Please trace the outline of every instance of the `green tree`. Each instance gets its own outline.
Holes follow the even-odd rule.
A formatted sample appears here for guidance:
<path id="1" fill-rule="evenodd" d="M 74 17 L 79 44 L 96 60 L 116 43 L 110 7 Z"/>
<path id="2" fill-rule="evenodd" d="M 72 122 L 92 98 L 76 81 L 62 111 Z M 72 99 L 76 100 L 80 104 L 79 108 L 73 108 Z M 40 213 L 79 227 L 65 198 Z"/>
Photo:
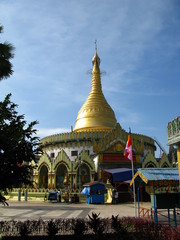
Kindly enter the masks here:
<path id="1" fill-rule="evenodd" d="M 6 191 L 7 188 L 20 187 L 22 183 L 27 184 L 32 184 L 32 171 L 34 167 L 30 164 L 33 159 L 34 161 L 38 150 L 39 152 L 38 145 L 39 139 L 36 135 L 36 131 L 34 128 L 38 121 L 34 121 L 29 124 L 24 120 L 24 115 L 18 115 L 18 112 L 16 111 L 17 105 L 11 102 L 10 98 L 12 94 L 8 94 L 4 101 L 0 102 L 0 190 Z"/>
<path id="2" fill-rule="evenodd" d="M 10 61 L 14 56 L 14 50 L 15 50 L 14 46 L 6 41 L 4 43 L 0 43 L 0 81 L 7 78 L 11 76 L 13 72 L 12 68 L 13 66 L 11 62 Z M 0 25 L 0 35 L 3 31 L 3 26 Z"/>

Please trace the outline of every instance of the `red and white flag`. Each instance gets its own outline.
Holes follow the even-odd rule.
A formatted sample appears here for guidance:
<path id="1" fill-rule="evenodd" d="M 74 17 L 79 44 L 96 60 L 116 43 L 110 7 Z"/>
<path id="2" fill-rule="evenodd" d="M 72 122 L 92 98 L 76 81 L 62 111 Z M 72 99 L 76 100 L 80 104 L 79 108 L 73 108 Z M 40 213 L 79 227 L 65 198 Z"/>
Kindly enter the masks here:
<path id="1" fill-rule="evenodd" d="M 126 157 L 131 161 L 132 168 L 132 172 L 133 186 L 134 203 L 135 218 L 136 216 L 137 218 L 136 203 L 136 197 L 135 190 L 134 177 L 134 173 L 133 158 L 132 151 L 131 136 L 131 130 L 129 127 L 129 133 L 127 142 L 124 155 Z"/>
<path id="2" fill-rule="evenodd" d="M 131 137 L 131 131 L 129 128 L 129 133 L 127 142 L 124 155 L 126 157 L 131 161 L 133 160 L 132 150 Z"/>

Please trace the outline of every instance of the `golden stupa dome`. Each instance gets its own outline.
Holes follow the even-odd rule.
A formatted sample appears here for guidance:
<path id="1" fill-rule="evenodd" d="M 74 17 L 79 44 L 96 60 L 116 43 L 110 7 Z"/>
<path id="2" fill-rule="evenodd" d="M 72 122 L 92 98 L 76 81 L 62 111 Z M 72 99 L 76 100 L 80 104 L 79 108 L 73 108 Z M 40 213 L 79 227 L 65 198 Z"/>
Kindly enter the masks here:
<path id="1" fill-rule="evenodd" d="M 101 84 L 101 75 L 99 65 L 100 67 L 100 59 L 97 53 L 97 48 L 94 56 L 92 60 L 93 65 L 91 89 L 88 97 L 78 113 L 78 114 L 74 131 L 76 132 L 85 131 L 106 131 L 111 130 L 115 127 L 117 122 L 115 116 L 114 112 L 110 106 L 107 102 L 103 94 Z"/>

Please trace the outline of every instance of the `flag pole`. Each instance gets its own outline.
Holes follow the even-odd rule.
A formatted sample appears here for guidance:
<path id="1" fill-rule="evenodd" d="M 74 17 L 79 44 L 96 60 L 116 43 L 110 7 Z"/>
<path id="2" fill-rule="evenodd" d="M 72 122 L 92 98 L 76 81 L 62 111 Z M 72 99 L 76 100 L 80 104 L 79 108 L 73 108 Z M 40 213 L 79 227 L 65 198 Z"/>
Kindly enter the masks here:
<path id="1" fill-rule="evenodd" d="M 134 176 L 134 167 L 133 160 L 132 158 L 131 164 L 132 168 L 132 172 L 133 184 L 133 189 L 134 203 L 134 209 L 135 217 L 137 217 L 136 204 L 136 198 L 135 189 Z"/>
<path id="2" fill-rule="evenodd" d="M 133 185 L 133 191 L 134 201 L 134 205 L 135 217 L 137 217 L 136 204 L 136 197 L 135 190 L 134 175 L 134 171 L 133 158 L 132 149 L 131 134 L 131 130 L 129 127 L 129 133 L 127 143 L 125 149 L 124 157 L 125 155 L 131 162 L 132 173 Z"/>

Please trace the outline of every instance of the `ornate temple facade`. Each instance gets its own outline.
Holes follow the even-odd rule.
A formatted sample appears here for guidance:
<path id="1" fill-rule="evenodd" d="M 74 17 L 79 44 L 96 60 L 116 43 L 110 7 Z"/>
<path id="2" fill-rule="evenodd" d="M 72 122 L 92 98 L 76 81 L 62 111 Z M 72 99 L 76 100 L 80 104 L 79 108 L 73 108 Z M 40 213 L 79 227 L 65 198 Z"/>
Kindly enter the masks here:
<path id="1" fill-rule="evenodd" d="M 168 145 L 171 146 L 175 146 L 177 149 L 177 158 L 178 162 L 176 163 L 179 169 L 179 180 L 180 178 L 180 116 L 177 117 L 177 118 L 172 121 L 168 123 L 167 130 Z"/>
<path id="2" fill-rule="evenodd" d="M 69 182 L 69 186 L 74 189 L 81 189 L 83 184 L 89 182 L 96 180 L 103 180 L 105 169 L 126 167 L 127 168 L 131 168 L 131 163 L 124 155 L 125 146 L 128 138 L 128 134 L 117 121 L 114 112 L 106 100 L 103 93 L 101 83 L 100 60 L 96 50 L 95 54 L 92 60 L 93 67 L 92 74 L 92 82 L 90 92 L 85 102 L 78 113 L 74 130 L 70 132 L 57 134 L 51 136 L 47 136 L 39 141 L 43 149 L 43 153 L 38 162 L 38 166 L 34 173 L 35 187 L 42 188 L 63 188 L 65 180 Z M 131 133 L 133 152 L 134 167 L 170 167 L 170 163 L 165 155 L 158 161 L 155 157 L 155 153 L 156 147 L 153 139 L 147 136 Z"/>

